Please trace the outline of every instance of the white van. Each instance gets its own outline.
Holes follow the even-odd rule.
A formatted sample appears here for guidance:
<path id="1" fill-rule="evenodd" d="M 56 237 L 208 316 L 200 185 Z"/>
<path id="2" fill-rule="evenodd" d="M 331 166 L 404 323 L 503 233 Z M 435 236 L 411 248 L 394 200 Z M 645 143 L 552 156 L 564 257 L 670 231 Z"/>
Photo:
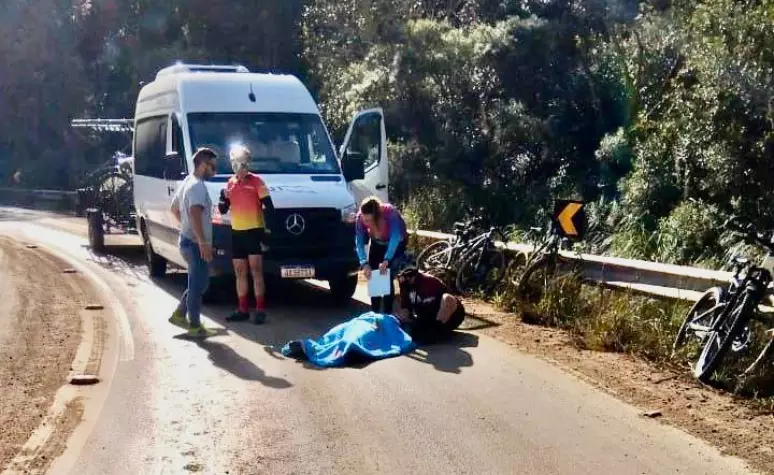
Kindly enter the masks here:
<path id="1" fill-rule="evenodd" d="M 134 118 L 134 198 L 139 230 L 143 239 L 151 276 L 165 275 L 168 261 L 186 268 L 177 246 L 179 226 L 169 210 L 171 200 L 182 180 L 192 168 L 192 154 L 199 147 L 213 148 L 219 156 L 217 173 L 207 184 L 213 203 L 217 204 L 220 192 L 232 174 L 227 149 L 236 142 L 247 145 L 252 153 L 252 170 L 267 183 L 275 211 L 268 224 L 270 231 L 265 258 L 265 274 L 288 279 L 315 279 L 328 281 L 333 295 L 343 301 L 352 297 L 357 283 L 358 260 L 354 248 L 354 223 L 358 203 L 367 195 L 376 195 L 386 201 L 389 176 L 383 113 L 381 109 L 363 111 L 355 116 L 337 156 L 316 104 L 306 87 L 295 76 L 251 73 L 244 66 L 204 66 L 179 63 L 159 71 L 154 81 L 141 88 Z M 212 270 L 214 275 L 232 274 L 230 215 L 220 216 L 216 205 L 213 211 L 215 255 Z"/>

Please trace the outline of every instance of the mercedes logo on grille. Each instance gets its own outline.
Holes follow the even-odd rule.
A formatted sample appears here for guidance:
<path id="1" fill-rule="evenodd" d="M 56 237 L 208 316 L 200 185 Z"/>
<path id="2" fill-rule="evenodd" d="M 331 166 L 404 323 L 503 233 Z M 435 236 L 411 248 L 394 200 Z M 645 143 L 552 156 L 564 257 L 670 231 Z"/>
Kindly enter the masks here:
<path id="1" fill-rule="evenodd" d="M 285 222 L 286 229 L 290 233 L 297 236 L 302 234 L 305 229 L 305 220 L 300 214 L 295 213 L 288 216 Z"/>

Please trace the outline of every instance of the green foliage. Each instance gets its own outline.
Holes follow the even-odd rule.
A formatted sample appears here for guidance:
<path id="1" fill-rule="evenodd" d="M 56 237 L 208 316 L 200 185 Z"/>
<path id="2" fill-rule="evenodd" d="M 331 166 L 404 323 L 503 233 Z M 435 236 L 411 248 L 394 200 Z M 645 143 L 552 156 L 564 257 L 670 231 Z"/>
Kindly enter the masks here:
<path id="1" fill-rule="evenodd" d="M 150 81 L 157 70 L 178 60 L 242 63 L 254 70 L 292 71 L 304 77 L 305 67 L 299 56 L 301 47 L 298 33 L 303 0 L 284 0 L 280 2 L 251 2 L 236 0 L 216 2 L 167 0 L 155 3 L 144 0 L 83 0 L 61 1 L 44 0 L 34 4 L 27 2 L 5 2 L 0 20 L 0 119 L 4 131 L 0 138 L 0 185 L 7 186 L 12 174 L 20 169 L 26 186 L 74 188 L 89 170 L 108 159 L 117 147 L 129 151 L 128 139 L 121 137 L 97 137 L 74 132 L 69 125 L 70 119 L 80 117 L 132 118 L 139 81 Z"/>
<path id="2" fill-rule="evenodd" d="M 465 203 L 454 199 L 454 191 L 436 187 L 419 191 L 406 200 L 402 208 L 402 213 L 409 229 L 421 229 L 444 230 L 450 233 L 450 229 L 445 227 L 447 223 L 451 222 L 465 215 L 465 210 L 461 208 Z"/>
<path id="3" fill-rule="evenodd" d="M 674 209 L 668 217 L 662 219 L 659 224 L 658 260 L 680 264 L 689 264 L 695 262 L 705 262 L 713 256 L 722 255 L 724 249 L 716 247 L 721 229 L 719 225 L 723 222 L 722 218 L 717 214 L 717 210 L 710 206 L 700 203 L 683 203 Z"/>
<path id="4" fill-rule="evenodd" d="M 140 81 L 148 81 L 159 68 L 178 60 L 242 63 L 254 70 L 292 72 L 310 84 L 334 135 L 340 137 L 356 110 L 377 105 L 385 109 L 392 171 L 391 195 L 428 227 L 447 228 L 469 206 L 486 209 L 492 223 L 523 228 L 544 223 L 556 198 L 580 198 L 590 202 L 590 239 L 581 249 L 670 262 L 719 265 L 733 240 L 714 231 L 722 214 L 737 213 L 765 228 L 774 228 L 774 75 L 774 9 L 770 1 L 742 2 L 733 0 L 671 1 L 464 0 L 457 2 L 430 0 L 364 1 L 304 0 L 249 2 L 243 0 L 193 1 L 44 0 L 41 5 L 9 4 L 0 19 L 0 120 L 5 128 L 0 140 L 0 179 L 5 183 L 19 169 L 27 185 L 73 187 L 83 173 L 126 144 L 122 139 L 76 135 L 68 128 L 69 119 L 80 116 L 130 117 Z M 711 212 L 697 210 L 694 199 L 711 204 Z"/>

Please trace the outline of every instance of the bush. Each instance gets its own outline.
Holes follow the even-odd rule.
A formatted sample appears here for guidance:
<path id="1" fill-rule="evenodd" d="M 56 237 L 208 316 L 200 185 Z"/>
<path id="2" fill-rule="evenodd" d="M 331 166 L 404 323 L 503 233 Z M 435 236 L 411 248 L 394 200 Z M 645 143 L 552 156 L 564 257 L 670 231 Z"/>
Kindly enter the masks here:
<path id="1" fill-rule="evenodd" d="M 449 231 L 453 222 L 462 218 L 464 213 L 463 208 L 464 204 L 462 200 L 457 199 L 452 191 L 441 188 L 428 188 L 413 194 L 410 198 L 401 204 L 402 213 L 407 225 L 410 229 L 443 230 Z"/>
<path id="2" fill-rule="evenodd" d="M 655 257 L 657 261 L 682 265 L 689 265 L 698 261 L 713 262 L 719 256 L 723 255 L 724 251 L 718 243 L 721 231 L 720 225 L 723 221 L 716 207 L 707 204 L 695 202 L 685 202 L 676 207 L 668 217 L 664 218 L 659 222 L 657 251 Z"/>

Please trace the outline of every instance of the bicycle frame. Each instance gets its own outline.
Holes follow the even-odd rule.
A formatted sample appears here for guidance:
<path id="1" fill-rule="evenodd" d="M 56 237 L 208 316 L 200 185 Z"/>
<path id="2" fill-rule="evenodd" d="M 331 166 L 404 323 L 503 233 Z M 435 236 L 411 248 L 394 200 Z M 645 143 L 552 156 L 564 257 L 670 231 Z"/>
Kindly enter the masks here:
<path id="1" fill-rule="evenodd" d="M 463 250 L 458 262 L 462 262 L 474 253 L 481 249 L 486 250 L 494 246 L 493 235 L 497 232 L 496 228 L 490 228 L 490 230 L 479 235 L 469 242 L 467 248 Z M 484 256 L 484 252 L 481 252 L 475 266 L 477 270 L 481 264 L 481 260 Z"/>
<path id="2" fill-rule="evenodd" d="M 461 259 L 467 256 L 467 249 L 476 246 L 485 238 L 481 235 L 469 239 L 470 229 L 467 229 L 462 229 L 455 232 L 454 235 L 446 240 L 449 244 L 449 247 L 443 251 L 432 255 L 434 257 L 449 255 L 447 262 L 451 264 L 455 262 L 460 262 Z"/>
<path id="3" fill-rule="evenodd" d="M 554 269 L 560 255 L 559 252 L 560 250 L 562 239 L 555 229 L 553 223 L 552 223 L 542 237 L 538 244 L 534 246 L 532 251 L 528 253 L 527 261 L 525 262 L 524 267 L 526 268 L 536 261 L 544 256 L 549 257 L 549 268 Z"/>

